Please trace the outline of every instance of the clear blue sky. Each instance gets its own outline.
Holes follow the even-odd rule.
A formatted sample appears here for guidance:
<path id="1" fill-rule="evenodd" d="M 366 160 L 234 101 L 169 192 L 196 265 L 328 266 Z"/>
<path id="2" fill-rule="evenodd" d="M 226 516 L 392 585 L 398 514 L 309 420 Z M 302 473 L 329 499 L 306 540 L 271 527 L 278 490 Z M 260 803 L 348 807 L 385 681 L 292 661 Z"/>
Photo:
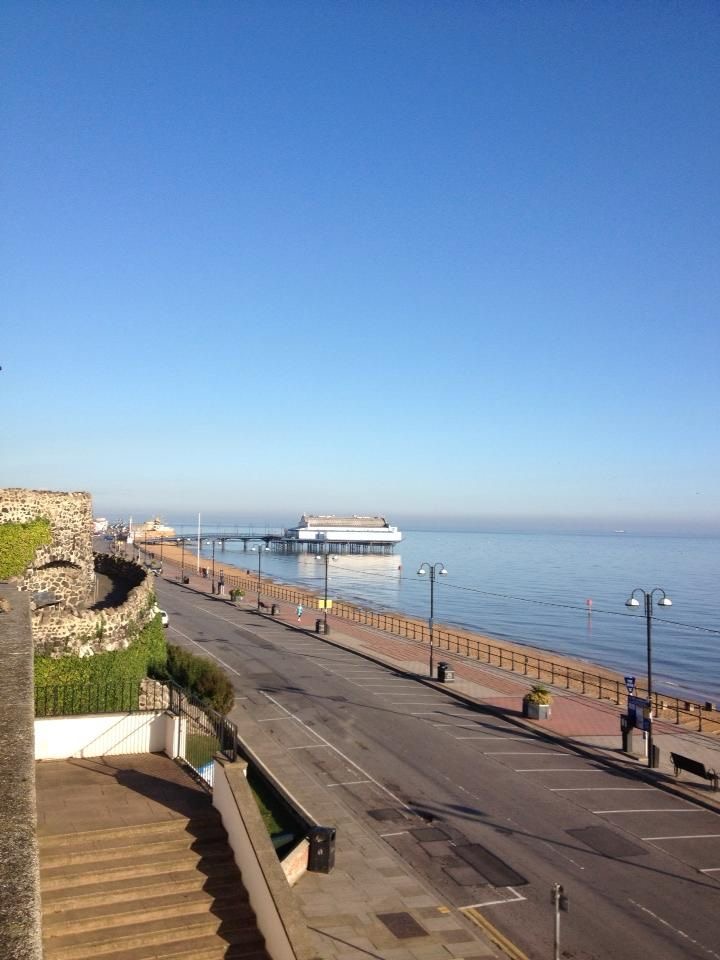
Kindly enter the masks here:
<path id="1" fill-rule="evenodd" d="M 716 2 L 314 2 L 310 1 L 4 2 L 1 18 L 2 370 L 1 485 L 90 490 L 97 514 L 194 513 L 295 522 L 301 512 L 379 512 L 397 520 L 475 517 L 479 525 L 720 531 L 719 450 L 720 5 Z"/>

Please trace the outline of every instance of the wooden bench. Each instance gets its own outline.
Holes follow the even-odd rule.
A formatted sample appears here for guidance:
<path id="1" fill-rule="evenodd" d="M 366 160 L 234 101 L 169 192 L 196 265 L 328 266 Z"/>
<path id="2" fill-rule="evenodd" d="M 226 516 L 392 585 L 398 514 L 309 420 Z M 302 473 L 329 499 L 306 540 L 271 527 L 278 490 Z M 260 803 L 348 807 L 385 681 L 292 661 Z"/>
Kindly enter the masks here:
<path id="1" fill-rule="evenodd" d="M 678 776 L 680 771 L 685 771 L 712 782 L 714 790 L 718 790 L 718 773 L 713 769 L 708 768 L 701 762 L 676 753 L 670 754 L 674 769 L 675 776 Z"/>

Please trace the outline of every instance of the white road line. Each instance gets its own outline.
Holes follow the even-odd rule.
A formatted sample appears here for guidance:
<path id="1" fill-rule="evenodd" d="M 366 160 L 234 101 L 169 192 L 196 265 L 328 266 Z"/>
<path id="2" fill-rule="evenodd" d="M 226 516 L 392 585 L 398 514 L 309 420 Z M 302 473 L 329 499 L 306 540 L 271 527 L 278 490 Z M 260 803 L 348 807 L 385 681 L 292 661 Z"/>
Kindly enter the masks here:
<path id="1" fill-rule="evenodd" d="M 720 867 L 716 867 L 714 868 L 699 868 L 699 872 L 706 873 L 716 872 L 720 872 Z"/>
<path id="2" fill-rule="evenodd" d="M 366 777 L 382 791 L 389 796 L 404 809 L 409 811 L 412 809 L 406 804 L 390 790 L 376 780 L 362 768 L 336 747 L 318 733 L 311 728 L 303 721 L 284 707 L 281 703 L 264 691 L 260 690 L 261 694 L 292 717 L 305 729 L 307 733 L 315 737 L 321 742 L 332 749 L 335 753 Z"/>
<path id="3" fill-rule="evenodd" d="M 389 705 L 401 705 L 405 706 L 412 705 L 419 705 L 428 704 L 432 702 L 427 700 L 421 700 L 417 701 L 389 701 Z"/>
<path id="4" fill-rule="evenodd" d="M 596 773 L 607 773 L 607 771 L 602 769 L 572 768 L 523 768 L 521 769 L 515 769 L 515 772 L 573 772 Z"/>
<path id="5" fill-rule="evenodd" d="M 719 838 L 720 834 L 701 834 L 697 835 L 684 835 L 668 836 L 646 837 L 639 838 L 646 841 L 662 841 L 673 840 L 696 839 Z"/>
<path id="6" fill-rule="evenodd" d="M 521 895 L 513 888 L 509 886 L 505 888 L 514 894 L 513 898 L 509 899 L 488 901 L 462 906 L 457 909 L 461 910 L 476 909 L 482 907 L 486 907 L 492 905 L 499 905 L 524 901 L 528 899 Z"/>
<path id="7" fill-rule="evenodd" d="M 629 902 L 654 919 L 667 928 L 674 931 L 677 935 L 695 945 L 710 956 L 720 960 L 720 955 L 710 948 L 707 947 L 698 941 L 690 937 L 686 932 L 674 927 L 667 921 L 662 918 L 646 907 L 628 897 Z"/>
<path id="8" fill-rule="evenodd" d="M 287 747 L 284 749 L 289 750 L 298 750 L 311 749 L 324 748 L 328 748 L 331 746 L 328 744 L 319 743 L 317 744 L 313 744 L 297 746 Z"/>
<path id="9" fill-rule="evenodd" d="M 380 834 L 380 837 L 383 838 L 398 836 L 408 834 L 409 831 L 401 831 L 397 832 Z"/>
<path id="10" fill-rule="evenodd" d="M 291 720 L 291 717 L 283 716 L 285 717 L 275 717 L 260 719 L 256 721 L 259 723 L 277 721 L 284 721 Z"/>
<path id="11" fill-rule="evenodd" d="M 589 812 L 596 814 L 611 814 L 634 813 L 654 813 L 658 812 L 665 813 L 706 813 L 706 810 L 698 809 L 672 808 L 642 808 L 640 809 L 626 809 L 604 810 L 594 810 Z"/>
<path id="12" fill-rule="evenodd" d="M 550 792 L 576 792 L 583 791 L 587 792 L 592 791 L 623 791 L 627 792 L 632 791 L 653 791 L 657 788 L 650 786 L 644 786 L 642 787 L 584 787 L 562 788 L 550 788 Z"/>
<path id="13" fill-rule="evenodd" d="M 461 737 L 455 738 L 460 740 L 464 739 L 483 740 L 503 740 L 517 742 L 527 742 L 528 739 L 532 739 L 531 737 L 527 738 L 508 736 L 493 736 L 480 734 L 472 737 Z"/>
<path id="14" fill-rule="evenodd" d="M 364 780 L 348 781 L 344 782 L 330 783 L 325 784 L 326 787 L 334 787 L 343 786 L 356 785 L 371 782 L 371 781 L 366 779 Z"/>
<path id="15" fill-rule="evenodd" d="M 486 756 L 539 756 L 550 755 L 571 756 L 565 751 L 535 751 L 531 752 L 523 751 L 487 751 L 483 754 Z"/>
<path id="16" fill-rule="evenodd" d="M 463 724 L 456 724 L 440 722 L 435 722 L 430 725 L 435 727 L 442 728 L 442 727 L 454 729 L 476 729 L 478 725 L 477 723 Z"/>

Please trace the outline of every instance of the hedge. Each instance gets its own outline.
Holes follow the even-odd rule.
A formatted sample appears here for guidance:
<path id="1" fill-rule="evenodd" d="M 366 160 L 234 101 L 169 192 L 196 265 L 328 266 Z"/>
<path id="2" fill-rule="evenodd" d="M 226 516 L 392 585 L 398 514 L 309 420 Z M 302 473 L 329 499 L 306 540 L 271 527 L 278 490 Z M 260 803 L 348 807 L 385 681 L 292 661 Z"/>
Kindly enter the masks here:
<path id="1" fill-rule="evenodd" d="M 214 661 L 194 654 L 178 646 L 167 645 L 167 663 L 165 675 L 168 676 L 184 689 L 223 715 L 228 714 L 234 704 L 234 691 L 230 680 L 227 675 Z M 160 670 L 158 675 L 163 676 Z"/>
<path id="2" fill-rule="evenodd" d="M 158 614 L 147 626 L 140 630 L 137 636 L 126 649 L 101 653 L 87 657 L 65 656 L 58 658 L 35 656 L 35 687 L 68 686 L 82 684 L 105 685 L 121 685 L 127 683 L 136 683 L 148 675 L 163 671 L 167 660 L 167 650 L 164 631 Z"/>

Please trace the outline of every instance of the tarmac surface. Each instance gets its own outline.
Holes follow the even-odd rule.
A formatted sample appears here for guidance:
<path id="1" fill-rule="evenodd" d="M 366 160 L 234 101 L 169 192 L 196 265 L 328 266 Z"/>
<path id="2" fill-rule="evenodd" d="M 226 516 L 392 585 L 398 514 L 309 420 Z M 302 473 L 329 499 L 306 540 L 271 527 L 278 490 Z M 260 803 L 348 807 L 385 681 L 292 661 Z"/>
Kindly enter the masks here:
<path id="1" fill-rule="evenodd" d="M 295 888 L 298 904 L 322 956 L 332 960 L 379 958 L 383 960 L 478 960 L 482 957 L 507 955 L 520 960 L 526 955 L 504 939 L 478 910 L 463 914 L 444 903 L 394 852 L 319 785 L 311 782 L 294 756 L 274 743 L 251 718 L 240 718 L 239 735 L 254 755 L 319 822 L 337 827 L 336 864 L 331 874 L 307 873 Z M 326 641 L 407 673 L 452 698 L 501 712 L 503 718 L 612 767 L 635 773 L 639 778 L 716 812 L 720 810 L 720 795 L 710 783 L 685 772 L 676 779 L 669 753 L 674 751 L 720 771 L 720 738 L 693 732 L 666 722 L 654 722 L 654 741 L 661 751 L 658 769 L 648 769 L 647 759 L 622 752 L 619 706 L 552 687 L 553 700 L 551 717 L 538 722 L 522 717 L 522 697 L 533 684 L 533 679 L 435 650 L 435 662 L 446 661 L 455 671 L 453 683 L 441 683 L 429 677 L 429 647 L 329 616 Z M 275 601 L 278 615 L 266 619 L 317 635 L 315 629 L 319 611 L 307 609 L 298 623 L 294 604 Z M 210 581 L 193 575 L 184 589 L 210 594 Z M 253 610 L 256 598 L 248 594 L 240 606 Z M 178 586 L 171 567 L 164 572 Z M 232 603 L 227 597 L 217 597 L 219 603 Z"/>

